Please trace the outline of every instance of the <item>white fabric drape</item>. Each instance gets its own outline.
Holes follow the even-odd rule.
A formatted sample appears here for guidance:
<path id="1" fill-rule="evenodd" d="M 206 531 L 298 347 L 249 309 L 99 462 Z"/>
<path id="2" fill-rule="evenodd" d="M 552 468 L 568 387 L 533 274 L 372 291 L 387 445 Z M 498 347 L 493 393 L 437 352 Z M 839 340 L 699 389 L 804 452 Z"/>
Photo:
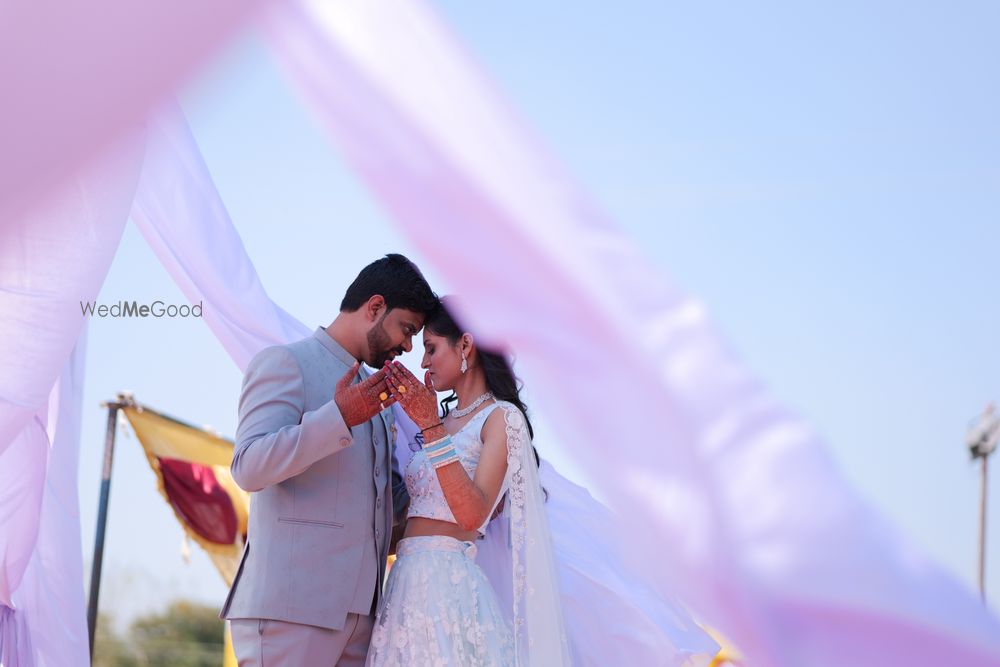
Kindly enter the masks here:
<path id="1" fill-rule="evenodd" d="M 118 246 L 133 197 L 141 163 L 141 142 L 131 138 L 78 178 L 64 191 L 2 229 L 0 247 L 0 453 L 5 449 L 46 400 L 85 323 L 80 303 L 95 300 Z"/>
<path id="2" fill-rule="evenodd" d="M 204 302 L 203 319 L 242 372 L 254 354 L 268 345 L 282 344 L 308 336 L 311 330 L 273 303 L 266 293 L 220 198 L 186 122 L 176 107 L 169 107 L 149 121 L 147 128 L 147 156 L 132 212 L 132 219 L 160 261 L 191 303 Z"/>
<path id="3" fill-rule="evenodd" d="M 38 536 L 39 522 L 49 445 L 43 423 L 34 418 L 0 455 L 0 475 L 5 483 L 0 489 L 0 567 L 0 594 L 3 598 L 0 602 L 0 664 L 4 667 L 32 667 L 28 626 L 24 614 L 14 608 L 14 592 L 21 584 Z"/>
<path id="4" fill-rule="evenodd" d="M 509 526 L 509 549 L 512 575 L 505 585 L 511 590 L 513 630 L 516 664 L 522 667 L 544 667 L 571 666 L 571 657 L 552 542 L 552 535 L 545 506 L 545 501 L 526 420 L 515 406 L 500 404 L 505 413 L 508 454 L 507 461 L 507 476 L 508 484 L 503 518 Z M 505 582 L 494 582 L 494 588 L 500 589 Z"/>
<path id="5" fill-rule="evenodd" d="M 546 155 L 522 127 L 442 25 L 419 3 L 310 0 L 272 15 L 266 28 L 271 46 L 329 133 L 411 242 L 462 295 L 469 326 L 512 347 L 530 373 L 543 408 L 622 519 L 620 535 L 634 557 L 659 559 L 649 573 L 661 594 L 677 590 L 760 665 L 882 665 L 890 654 L 895 663 L 990 665 L 1000 663 L 1000 626 L 969 592 L 925 559 L 850 488 L 831 461 L 815 432 L 773 401 L 730 352 L 697 303 L 675 288 Z"/>
<path id="6" fill-rule="evenodd" d="M 627 567 L 607 537 L 616 534 L 615 525 L 622 520 L 597 501 L 587 490 L 564 477 L 543 457 L 539 471 L 540 482 L 547 494 L 544 505 L 549 519 L 566 624 L 573 654 L 573 664 L 578 667 L 596 667 L 618 663 L 624 657 L 629 664 L 653 664 L 678 667 L 706 667 L 721 647 L 691 618 L 690 614 L 677 600 L 654 593 L 648 582 L 647 569 L 659 566 L 659 554 L 644 554 L 642 569 Z"/>
<path id="7" fill-rule="evenodd" d="M 70 655 L 78 648 L 82 593 L 82 568 L 75 486 L 79 440 L 78 392 L 82 368 L 75 361 L 65 368 L 75 344 L 82 350 L 79 334 L 85 325 L 80 303 L 95 300 L 119 242 L 141 163 L 141 143 L 131 140 L 113 150 L 57 197 L 3 229 L 0 244 L 0 643 L 4 667 L 30 667 L 35 658 Z M 58 596 L 40 597 L 38 576 L 50 582 L 77 582 Z M 62 369 L 62 376 L 57 393 L 52 390 Z M 30 562 L 35 575 L 24 580 Z M 28 584 L 33 587 L 16 596 L 20 586 Z M 50 618 L 62 618 L 62 623 L 48 624 Z M 84 664 L 71 661 L 48 664 Z"/>
<path id="8" fill-rule="evenodd" d="M 38 538 L 23 579 L 13 597 L 18 616 L 23 619 L 22 637 L 30 633 L 30 642 L 18 642 L 30 649 L 30 659 L 22 663 L 36 667 L 75 667 L 89 664 L 89 646 L 85 611 L 84 580 L 78 494 L 78 471 L 82 401 L 87 335 L 84 329 L 49 399 L 46 432 L 51 443 L 42 499 Z"/>

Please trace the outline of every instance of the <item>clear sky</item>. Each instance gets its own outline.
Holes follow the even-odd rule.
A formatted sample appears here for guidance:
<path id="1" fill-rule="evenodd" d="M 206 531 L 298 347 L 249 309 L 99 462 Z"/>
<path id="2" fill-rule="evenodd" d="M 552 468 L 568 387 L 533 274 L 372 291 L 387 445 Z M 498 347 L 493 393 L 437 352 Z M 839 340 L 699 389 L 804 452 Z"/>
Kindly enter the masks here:
<path id="1" fill-rule="evenodd" d="M 703 300 L 736 350 L 781 399 L 810 419 L 831 444 L 835 458 L 861 492 L 969 588 L 975 583 L 978 476 L 962 444 L 969 422 L 990 399 L 1000 399 L 996 254 L 1000 235 L 1000 97 L 996 76 L 1000 5 L 987 2 L 671 3 L 464 3 L 450 0 L 436 6 L 528 122 L 626 231 L 636 236 L 665 272 Z M 231 45 L 182 94 L 183 105 L 225 202 L 272 299 L 311 327 L 332 321 L 344 289 L 361 267 L 384 252 L 401 251 L 421 262 L 309 117 L 258 40 L 249 34 Z M 127 388 L 142 402 L 183 419 L 234 434 L 240 374 L 201 321 L 93 320 L 90 326 L 80 479 L 85 560 L 90 568 L 105 420 L 98 403 Z M 118 438 L 101 605 L 125 618 L 180 595 L 220 605 L 226 589 L 196 545 L 189 566 L 180 561 L 182 532 L 160 496 L 137 441 Z M 98 299 L 183 302 L 183 296 L 130 225 Z M 1000 480 L 995 473 L 987 579 L 994 609 L 1000 600 Z M 460 290 L 425 268 L 439 293 Z M 555 436 L 541 415 L 540 451 Z M 555 462 L 572 472 L 571 454 Z M 403 359 L 416 369 L 416 352 Z"/>

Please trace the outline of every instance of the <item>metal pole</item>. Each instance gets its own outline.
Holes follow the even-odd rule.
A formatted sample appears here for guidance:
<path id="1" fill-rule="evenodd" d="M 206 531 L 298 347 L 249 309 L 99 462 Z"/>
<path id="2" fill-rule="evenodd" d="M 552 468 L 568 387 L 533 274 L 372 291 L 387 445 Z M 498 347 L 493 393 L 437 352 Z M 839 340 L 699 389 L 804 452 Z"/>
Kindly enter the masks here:
<path id="1" fill-rule="evenodd" d="M 981 457 L 981 493 L 979 537 L 979 586 L 983 602 L 986 603 L 985 574 L 986 540 L 987 487 L 988 473 L 988 456 L 985 455 Z"/>
<path id="2" fill-rule="evenodd" d="M 985 571 L 987 542 L 986 533 L 986 524 L 988 489 L 988 459 L 1000 443 L 1000 415 L 997 411 L 995 404 L 991 402 L 985 408 L 982 414 L 972 425 L 966 437 L 966 442 L 973 459 L 981 458 L 980 512 L 978 566 L 978 581 L 982 602 L 986 603 Z"/>
<path id="3" fill-rule="evenodd" d="M 121 407 L 121 403 L 117 402 L 108 403 L 108 416 L 98 516 L 88 604 L 88 620 L 89 640 L 91 663 L 93 660 L 100 584 L 107 518 L 114 446 L 118 411 Z"/>

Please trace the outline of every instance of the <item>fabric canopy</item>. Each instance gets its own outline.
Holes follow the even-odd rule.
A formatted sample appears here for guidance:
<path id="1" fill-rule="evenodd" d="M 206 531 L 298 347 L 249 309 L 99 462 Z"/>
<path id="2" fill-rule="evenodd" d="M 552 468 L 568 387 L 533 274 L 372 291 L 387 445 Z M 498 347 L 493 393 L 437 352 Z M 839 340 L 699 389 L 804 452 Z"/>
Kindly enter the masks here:
<path id="1" fill-rule="evenodd" d="M 601 210 L 534 138 L 453 36 L 423 3 L 386 0 L 311 1 L 272 5 L 262 24 L 274 52 L 347 159 L 428 264 L 459 290 L 465 319 L 481 337 L 515 348 L 544 410 L 620 520 L 610 530 L 632 555 L 659 554 L 658 566 L 646 569 L 656 595 L 677 592 L 740 647 L 751 664 L 767 667 L 881 667 L 886 664 L 1000 666 L 1000 624 L 969 591 L 924 555 L 847 483 L 815 430 L 771 397 L 731 350 L 698 301 L 678 288 Z M 80 649 L 79 528 L 60 524 L 60 500 L 74 482 L 78 436 L 60 449 L 55 425 L 70 437 L 72 421 L 50 419 L 55 387 L 82 330 L 66 318 L 77 300 L 93 300 L 106 274 L 130 205 L 134 222 L 189 300 L 206 302 L 206 322 L 240 370 L 261 347 L 306 336 L 309 330 L 269 299 L 183 122 L 171 116 L 149 120 L 145 163 L 137 187 L 138 151 L 112 151 L 111 138 L 231 30 L 244 14 L 232 1 L 202 12 L 189 2 L 137 14 L 130 2 L 110 0 L 103 11 L 62 12 L 25 0 L 0 5 L 0 49 L 11 44 L 47 49 L 45 58 L 0 58 L 0 90 L 14 91 L 18 110 L 0 143 L 17 147 L 0 183 L 0 202 L 27 201 L 14 216 L 0 212 L 0 577 L 0 657 L 6 667 L 86 664 Z M 223 513 L 222 484 L 211 461 L 180 468 L 156 458 L 177 513 L 198 524 L 200 513 L 192 491 L 208 489 L 211 512 Z M 71 174 L 101 146 L 112 158 L 80 173 L 74 188 L 48 200 L 39 197 L 60 174 Z M 96 67 L 69 68 L 70 76 L 51 77 L 50 63 L 75 61 L 97 42 Z M 63 89 L 41 97 L 16 92 L 38 80 Z M 82 113 L 82 122 L 64 122 L 47 107 Z M 54 584 L 67 594 L 58 600 L 37 594 Z M 149 57 L 167 65 L 146 78 Z M 149 38 L 162 26 L 171 46 Z M 629 393 L 604 391 L 605 384 L 630 386 Z M 200 535 L 210 544 L 234 531 Z M 114 78 L 115 68 L 128 65 L 129 76 Z M 197 37 L 190 51 L 178 34 Z"/>

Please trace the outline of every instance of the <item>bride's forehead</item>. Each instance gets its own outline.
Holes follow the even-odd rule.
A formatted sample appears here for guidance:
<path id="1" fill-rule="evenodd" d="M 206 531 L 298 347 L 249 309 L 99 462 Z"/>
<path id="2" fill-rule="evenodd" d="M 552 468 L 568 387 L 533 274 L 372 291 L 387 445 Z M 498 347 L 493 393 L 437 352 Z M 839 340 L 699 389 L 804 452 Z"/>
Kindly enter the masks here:
<path id="1" fill-rule="evenodd" d="M 423 334 L 423 340 L 425 345 L 438 343 L 442 341 L 446 340 L 444 336 L 441 336 L 429 331 L 425 327 Z"/>

